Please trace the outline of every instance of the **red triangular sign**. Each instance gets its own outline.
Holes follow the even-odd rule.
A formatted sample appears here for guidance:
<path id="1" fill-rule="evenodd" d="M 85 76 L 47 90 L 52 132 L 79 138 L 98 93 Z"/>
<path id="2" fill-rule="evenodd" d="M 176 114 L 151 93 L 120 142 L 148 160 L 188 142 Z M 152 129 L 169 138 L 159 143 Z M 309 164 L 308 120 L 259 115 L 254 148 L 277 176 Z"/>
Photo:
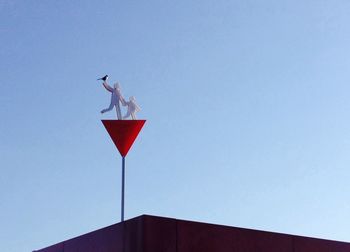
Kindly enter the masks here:
<path id="1" fill-rule="evenodd" d="M 101 120 L 113 141 L 119 152 L 120 152 L 121 156 L 125 157 L 137 137 L 143 126 L 146 120 Z"/>

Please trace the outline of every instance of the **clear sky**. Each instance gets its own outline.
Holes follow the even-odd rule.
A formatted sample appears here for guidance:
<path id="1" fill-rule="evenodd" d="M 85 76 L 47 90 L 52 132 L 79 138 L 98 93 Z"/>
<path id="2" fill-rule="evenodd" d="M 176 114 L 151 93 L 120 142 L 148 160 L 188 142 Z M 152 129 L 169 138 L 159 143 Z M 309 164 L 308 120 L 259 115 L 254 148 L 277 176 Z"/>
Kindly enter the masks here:
<path id="1" fill-rule="evenodd" d="M 109 73 L 111 82 L 120 81 L 123 93 L 127 97 L 134 95 L 142 110 L 137 116 L 148 121 L 127 158 L 126 218 L 148 214 L 339 240 L 350 241 L 350 135 L 349 131 L 350 91 L 350 2 L 346 0 L 233 0 L 169 1 L 165 0 L 131 1 L 22 1 L 0 0 L 0 172 L 0 251 L 19 252 L 37 249 L 118 222 L 120 217 L 120 175 L 121 159 L 100 121 L 105 118 L 115 118 L 115 112 L 102 115 L 98 112 L 109 105 L 110 96 L 96 79 Z"/>

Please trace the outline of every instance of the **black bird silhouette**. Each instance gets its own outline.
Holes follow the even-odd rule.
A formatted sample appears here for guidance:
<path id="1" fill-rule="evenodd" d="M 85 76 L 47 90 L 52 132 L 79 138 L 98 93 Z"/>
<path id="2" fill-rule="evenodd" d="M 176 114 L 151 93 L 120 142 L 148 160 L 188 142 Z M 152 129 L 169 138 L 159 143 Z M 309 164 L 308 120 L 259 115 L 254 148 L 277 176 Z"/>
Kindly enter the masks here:
<path id="1" fill-rule="evenodd" d="M 108 79 L 108 75 L 106 75 L 103 77 L 96 80 L 101 80 L 106 81 Z"/>

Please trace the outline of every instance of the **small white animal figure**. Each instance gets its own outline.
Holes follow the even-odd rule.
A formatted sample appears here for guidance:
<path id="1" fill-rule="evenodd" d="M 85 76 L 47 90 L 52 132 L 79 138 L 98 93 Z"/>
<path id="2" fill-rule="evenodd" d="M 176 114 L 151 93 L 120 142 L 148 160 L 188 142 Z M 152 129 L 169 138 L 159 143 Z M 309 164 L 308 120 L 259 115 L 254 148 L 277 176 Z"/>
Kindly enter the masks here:
<path id="1" fill-rule="evenodd" d="M 136 115 L 134 115 L 142 109 L 136 104 L 136 100 L 134 96 L 131 96 L 129 99 L 129 101 L 125 101 L 125 105 L 123 103 L 123 107 L 124 106 L 128 106 L 127 113 L 123 118 L 124 119 L 125 119 L 131 116 L 131 117 L 134 121 L 136 119 Z"/>

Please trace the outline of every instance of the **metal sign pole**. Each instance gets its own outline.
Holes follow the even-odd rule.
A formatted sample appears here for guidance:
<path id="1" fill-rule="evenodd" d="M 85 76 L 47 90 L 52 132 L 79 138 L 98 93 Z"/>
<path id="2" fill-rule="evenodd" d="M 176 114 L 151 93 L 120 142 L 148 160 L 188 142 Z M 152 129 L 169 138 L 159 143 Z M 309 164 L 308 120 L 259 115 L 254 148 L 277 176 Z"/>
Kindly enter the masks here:
<path id="1" fill-rule="evenodd" d="M 124 220 L 124 209 L 125 197 L 124 199 L 125 191 L 125 158 L 123 155 L 122 160 L 122 190 L 121 195 L 122 193 L 121 198 L 121 222 L 125 221 Z"/>

